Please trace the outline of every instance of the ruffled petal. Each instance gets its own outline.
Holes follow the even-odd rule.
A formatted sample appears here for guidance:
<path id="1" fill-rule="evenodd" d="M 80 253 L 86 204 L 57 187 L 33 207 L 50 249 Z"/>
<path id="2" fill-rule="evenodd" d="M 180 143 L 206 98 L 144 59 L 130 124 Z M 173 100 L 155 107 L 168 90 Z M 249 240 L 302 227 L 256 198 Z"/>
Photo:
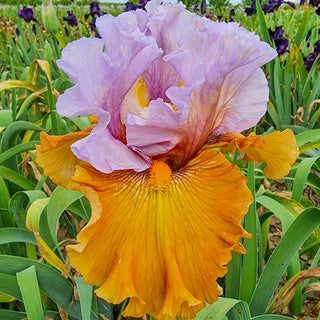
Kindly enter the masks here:
<path id="1" fill-rule="evenodd" d="M 137 149 L 131 149 L 121 141 L 113 137 L 108 128 L 104 128 L 100 123 L 94 128 L 89 136 L 83 139 L 78 141 L 71 146 L 73 153 L 80 159 L 91 164 L 96 169 L 104 173 L 110 173 L 115 170 L 133 169 L 138 172 L 143 171 L 150 167 L 151 162 L 149 157 L 146 156 Z"/>
<path id="2" fill-rule="evenodd" d="M 252 133 L 247 137 L 239 133 L 234 133 L 228 132 L 224 135 L 212 135 L 209 140 L 209 146 L 205 146 L 204 148 L 215 148 L 220 147 L 223 152 L 229 152 L 234 153 L 236 149 L 245 153 L 244 159 L 247 161 L 253 161 L 257 163 L 266 163 L 266 166 L 263 171 L 266 177 L 273 179 L 279 179 L 288 174 L 291 168 L 291 166 L 296 160 L 298 158 L 299 152 L 294 134 L 291 130 L 287 129 L 282 132 L 276 131 L 269 134 L 265 137 Z"/>
<path id="3" fill-rule="evenodd" d="M 290 172 L 291 166 L 296 160 L 298 158 L 299 152 L 296 142 L 296 139 L 292 131 L 287 129 L 282 132 L 276 131 L 267 135 L 267 136 L 263 138 L 265 145 L 262 149 L 253 147 L 248 147 L 245 151 L 245 160 L 250 161 L 254 161 L 258 163 L 266 162 L 266 166 L 263 171 L 266 177 L 276 180 L 281 178 L 286 175 Z"/>
<path id="4" fill-rule="evenodd" d="M 159 47 L 163 49 L 165 56 L 178 49 L 180 45 L 180 37 L 182 31 L 183 33 L 182 38 L 190 30 L 192 30 L 193 25 L 189 25 L 189 20 L 195 16 L 186 10 L 184 5 L 180 3 L 174 6 L 166 4 L 160 5 L 160 1 L 152 1 L 146 4 L 147 13 L 151 16 L 147 24 L 147 34 L 155 38 Z M 173 86 L 177 86 L 181 78 L 181 77 L 172 66 L 163 59 L 157 59 L 143 75 L 143 79 L 149 88 L 151 99 L 155 101 L 158 97 L 168 103 L 168 98 L 166 94 L 167 89 Z"/>
<path id="5" fill-rule="evenodd" d="M 108 15 L 99 18 L 96 23 L 103 39 L 81 39 L 70 44 L 63 51 L 63 57 L 58 62 L 59 66 L 67 73 L 75 84 L 58 98 L 57 109 L 60 114 L 70 117 L 80 115 L 93 115 L 99 118 L 98 125 L 87 139 L 74 145 L 73 149 L 79 159 L 90 162 L 94 167 L 106 173 L 119 169 L 133 169 L 139 171 L 144 170 L 150 165 L 148 157 L 144 155 L 140 156 L 137 148 L 126 148 L 125 128 L 121 121 L 121 106 L 124 99 L 129 90 L 153 61 L 163 53 L 158 47 L 154 38 L 145 36 L 141 29 L 145 29 L 144 25 L 148 19 L 145 12 L 136 14 L 124 14 L 119 18 Z M 99 154 L 98 158 L 93 154 Z"/>
<path id="6" fill-rule="evenodd" d="M 92 128 L 89 128 L 85 130 L 61 136 L 51 136 L 42 131 L 40 134 L 41 145 L 36 146 L 37 155 L 36 160 L 38 165 L 44 170 L 44 174 L 52 179 L 55 183 L 65 187 L 67 186 L 69 181 L 75 170 L 75 166 L 79 164 L 80 160 L 71 152 L 71 145 L 75 142 L 89 135 Z"/>
<path id="7" fill-rule="evenodd" d="M 154 135 L 145 134 L 155 119 L 148 119 L 139 120 L 137 115 L 131 116 L 126 125 L 127 129 L 127 137 L 130 141 L 130 145 L 135 145 L 143 151 L 148 152 L 153 155 L 159 150 L 158 156 L 163 153 L 177 167 L 182 166 L 197 154 L 212 132 L 222 134 L 227 131 L 240 132 L 255 125 L 266 112 L 269 91 L 267 81 L 263 72 L 260 67 L 274 58 L 278 54 L 269 45 L 261 41 L 258 36 L 234 23 L 229 24 L 213 22 L 195 15 L 185 10 L 182 4 L 176 6 L 164 5 L 159 6 L 155 1 L 147 5 L 147 11 L 151 16 L 147 25 L 151 36 L 156 38 L 159 47 L 163 48 L 164 54 L 163 59 L 157 59 L 143 75 L 143 79 L 150 93 L 150 99 L 162 98 L 163 108 L 157 108 L 155 131 Z M 172 131 L 169 123 L 167 129 L 168 115 L 164 103 L 172 104 L 177 112 L 170 117 L 179 124 L 178 130 Z M 161 102 L 157 101 L 154 106 L 160 107 Z M 154 143 L 154 136 L 160 137 Z"/>
<path id="8" fill-rule="evenodd" d="M 180 132 L 185 120 L 180 112 L 174 111 L 170 105 L 166 103 L 161 99 L 151 101 L 149 105 L 148 110 L 148 116 L 145 120 L 139 116 L 128 114 L 125 120 L 126 130 L 127 145 L 136 147 L 148 156 L 159 156 L 164 154 L 173 148 L 180 140 Z"/>
<path id="9" fill-rule="evenodd" d="M 108 75 L 107 65 L 102 56 L 103 46 L 103 40 L 96 38 L 84 38 L 70 43 L 62 52 L 62 59 L 56 61 L 58 66 L 68 74 L 75 86 L 68 89 L 63 94 L 59 96 L 56 106 L 58 113 L 67 117 L 72 117 L 82 115 L 96 115 L 100 118 L 107 118 L 104 120 L 109 121 L 109 113 L 103 110 L 106 97 L 106 91 L 103 84 Z"/>
<path id="10" fill-rule="evenodd" d="M 115 17 L 111 15 L 105 15 L 97 19 L 96 24 L 99 31 L 102 37 L 106 50 L 103 54 L 103 58 L 107 65 L 108 78 L 100 85 L 104 87 L 107 92 L 105 102 L 106 109 L 111 112 L 111 121 L 109 127 L 111 133 L 117 138 L 122 130 L 121 115 L 121 105 L 125 97 L 129 90 L 156 59 L 162 55 L 163 50 L 158 47 L 154 38 L 145 36 L 145 25 L 148 19 L 146 13 L 138 12 L 139 13 L 127 12 Z"/>
<path id="11" fill-rule="evenodd" d="M 205 300 L 210 303 L 216 300 L 220 292 L 216 280 L 227 272 L 226 264 L 231 260 L 231 250 L 239 251 L 238 239 L 247 235 L 240 223 L 252 199 L 251 193 L 246 186 L 246 180 L 237 167 L 228 162 L 220 152 L 212 150 L 203 151 L 185 167 L 174 174 L 163 161 L 154 161 L 150 169 L 140 173 L 130 170 L 118 171 L 105 175 L 82 163 L 76 170 L 71 187 L 84 193 L 91 203 L 92 209 L 92 217 L 89 223 L 78 235 L 79 244 L 67 248 L 71 264 L 81 273 L 87 283 L 100 286 L 96 293 L 102 298 L 112 303 L 118 303 L 130 297 L 130 302 L 124 314 L 128 316 L 140 317 L 147 313 L 158 319 L 174 319 L 178 317 L 192 318 L 204 305 Z"/>

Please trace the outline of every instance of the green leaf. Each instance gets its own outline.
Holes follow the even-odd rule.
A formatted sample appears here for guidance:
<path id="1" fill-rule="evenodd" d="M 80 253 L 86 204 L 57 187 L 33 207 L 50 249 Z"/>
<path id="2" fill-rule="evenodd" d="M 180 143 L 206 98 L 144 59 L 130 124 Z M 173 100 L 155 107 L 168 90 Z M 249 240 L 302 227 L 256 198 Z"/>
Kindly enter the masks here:
<path id="1" fill-rule="evenodd" d="M 228 314 L 228 320 L 250 320 L 251 318 L 249 308 L 247 303 L 243 301 L 233 299 L 225 298 L 220 297 L 214 304 L 208 305 L 197 314 L 195 320 L 224 320 L 226 315 Z"/>
<path id="2" fill-rule="evenodd" d="M 1 141 L 1 146 L 0 150 L 3 152 L 7 150 L 15 144 L 17 136 L 22 132 L 25 131 L 30 130 L 39 131 L 43 131 L 44 129 L 30 122 L 24 121 L 17 121 L 8 126 L 8 127 L 4 133 L 2 138 Z"/>
<path id="3" fill-rule="evenodd" d="M 79 296 L 80 300 L 81 312 L 82 316 L 82 320 L 90 320 L 91 309 L 92 299 L 93 287 L 85 283 L 82 277 L 75 277 L 74 279 L 77 286 Z"/>
<path id="4" fill-rule="evenodd" d="M 4 110 L 0 110 L 0 127 L 8 127 L 12 122 L 12 110 L 8 109 Z"/>
<path id="5" fill-rule="evenodd" d="M 40 144 L 40 141 L 38 140 L 34 141 L 30 141 L 26 143 L 20 144 L 13 147 L 0 154 L 0 164 L 8 160 L 18 154 L 22 152 L 34 149 L 36 144 Z"/>
<path id="6" fill-rule="evenodd" d="M 242 257 L 241 255 L 237 253 L 231 252 L 232 256 L 231 260 L 227 266 L 228 268 L 228 272 L 225 276 L 225 297 L 229 298 L 238 299 L 240 298 L 241 277 L 242 261 Z"/>
<path id="7" fill-rule="evenodd" d="M 89 118 L 86 116 L 82 116 L 80 117 L 74 117 L 68 118 L 81 130 L 83 130 L 89 127 L 90 125 Z"/>
<path id="8" fill-rule="evenodd" d="M 46 194 L 43 191 L 39 190 L 30 190 L 28 191 L 22 191 L 16 192 L 10 200 L 9 205 L 9 210 L 15 220 L 17 225 L 21 228 L 25 228 L 26 226 L 26 207 L 29 201 L 31 203 L 40 198 L 46 198 Z M 27 203 L 25 202 L 28 201 Z"/>
<path id="9" fill-rule="evenodd" d="M 14 242 L 22 242 L 37 245 L 37 243 L 34 234 L 29 231 L 24 229 L 14 228 L 1 228 L 0 231 L 0 245 L 2 244 Z"/>
<path id="10" fill-rule="evenodd" d="M 16 320 L 27 319 L 27 314 L 23 312 L 19 312 L 7 310 L 4 310 L 0 309 L 0 319 L 12 320 Z"/>
<path id="11" fill-rule="evenodd" d="M 35 100 L 43 95 L 47 90 L 46 88 L 43 88 L 38 91 L 32 93 L 28 95 L 26 99 L 24 100 L 16 117 L 16 119 L 17 119 L 23 115 L 34 101 Z"/>
<path id="12" fill-rule="evenodd" d="M 280 315 L 260 315 L 262 316 L 253 317 L 252 320 L 292 320 L 292 318 L 290 317 L 288 317 Z"/>
<path id="13" fill-rule="evenodd" d="M 299 215 L 297 217 L 290 226 L 269 259 L 262 273 L 251 300 L 250 305 L 251 312 L 253 316 L 260 315 L 264 313 L 277 286 L 284 272 L 299 249 L 311 234 L 320 224 L 320 209 L 316 208 L 308 208 Z"/>
<path id="14" fill-rule="evenodd" d="M 320 140 L 320 129 L 314 129 L 312 130 L 308 130 L 304 132 L 298 134 L 296 137 L 297 144 L 299 147 L 307 143 L 307 142 L 311 142 L 315 141 Z"/>
<path id="15" fill-rule="evenodd" d="M 28 318 L 28 320 L 43 320 L 44 316 L 39 287 L 36 274 L 35 265 L 17 273 L 17 278 L 18 284 L 22 294 L 23 300 Z"/>
<path id="16" fill-rule="evenodd" d="M 56 232 L 61 214 L 73 203 L 77 200 L 83 197 L 82 193 L 75 191 L 66 189 L 62 187 L 58 186 L 51 195 L 50 200 L 48 204 L 47 211 L 47 218 L 49 229 L 51 236 L 55 244 L 58 248 L 57 236 Z"/>
<path id="17" fill-rule="evenodd" d="M 57 304 L 68 314 L 72 315 L 77 318 L 81 320 L 80 309 L 79 304 L 75 303 L 71 306 L 73 295 L 73 288 L 70 282 L 57 271 L 51 267 L 42 263 L 25 258 L 21 257 L 4 255 L 0 255 L 1 272 L 5 274 L 12 275 L 16 275 L 16 273 L 22 271 L 27 268 L 34 266 L 37 273 L 37 277 L 40 289 L 43 291 Z"/>
<path id="18" fill-rule="evenodd" d="M 282 226 L 284 231 L 286 232 L 295 219 L 296 213 L 293 213 L 280 203 L 280 202 L 273 199 L 273 195 L 269 196 L 262 196 L 256 199 L 257 201 L 278 216 L 281 221 Z M 300 267 L 299 256 L 297 252 L 291 260 L 288 266 L 288 276 L 291 277 L 295 275 L 296 273 L 300 272 Z M 296 294 L 292 302 L 292 310 L 299 310 L 301 303 L 301 288 L 299 287 L 300 290 L 297 290 Z"/>
<path id="19" fill-rule="evenodd" d="M 316 157 L 311 157 L 313 158 L 305 158 L 301 161 L 297 167 L 297 170 L 295 175 L 293 188 L 292 195 L 292 199 L 293 199 L 299 202 L 301 199 L 310 170 L 315 161 L 319 158 Z"/>
<path id="20" fill-rule="evenodd" d="M 0 196 L 0 209 L 8 209 L 8 207 L 10 199 L 10 194 L 8 190 L 7 186 L 4 180 L 0 177 L 0 191 L 1 189 Z"/>
<path id="21" fill-rule="evenodd" d="M 261 5 L 259 0 L 256 0 L 256 8 L 259 21 L 261 34 L 264 41 L 268 43 L 272 46 L 272 44 L 268 30 L 265 19 L 265 16 L 262 10 Z"/>
<path id="22" fill-rule="evenodd" d="M 248 172 L 247 177 L 249 181 L 248 186 L 252 194 L 253 198 L 253 202 L 250 206 L 247 214 L 244 219 L 244 224 L 245 228 L 248 233 L 252 234 L 252 239 L 244 239 L 244 245 L 247 251 L 246 255 L 244 255 L 242 259 L 243 261 L 243 268 L 241 280 L 240 295 L 241 300 L 248 302 L 250 301 L 253 292 L 256 286 L 258 269 L 257 232 L 257 228 L 255 190 L 255 181 L 254 162 L 248 162 Z"/>
<path id="23" fill-rule="evenodd" d="M 28 190 L 32 190 L 34 189 L 36 185 L 31 180 L 27 179 L 20 174 L 4 166 L 0 166 L 0 176 L 5 179 L 14 183 L 19 186 L 23 189 Z"/>
<path id="24" fill-rule="evenodd" d="M 0 284 L 1 282 L 0 289 L 0 293 L 8 295 L 17 299 L 23 302 L 21 292 L 19 288 L 16 276 L 0 273 Z M 1 316 L 0 319 L 2 319 Z"/>
<path id="25" fill-rule="evenodd" d="M 294 40 L 298 48 L 301 44 L 303 40 L 306 36 L 309 29 L 308 28 L 309 15 L 310 9 L 309 11 L 309 6 L 305 6 L 303 15 L 301 19 L 299 27 Z"/>
<path id="26" fill-rule="evenodd" d="M 280 81 L 282 77 L 283 73 L 283 69 L 280 65 L 280 60 L 277 56 L 274 61 L 274 75 L 273 80 L 274 78 L 274 90 L 276 105 L 281 124 L 290 124 L 287 119 L 288 117 L 290 121 L 290 114 L 286 114 L 284 108 L 283 100 L 282 95 L 283 97 L 282 86 L 282 81 Z"/>

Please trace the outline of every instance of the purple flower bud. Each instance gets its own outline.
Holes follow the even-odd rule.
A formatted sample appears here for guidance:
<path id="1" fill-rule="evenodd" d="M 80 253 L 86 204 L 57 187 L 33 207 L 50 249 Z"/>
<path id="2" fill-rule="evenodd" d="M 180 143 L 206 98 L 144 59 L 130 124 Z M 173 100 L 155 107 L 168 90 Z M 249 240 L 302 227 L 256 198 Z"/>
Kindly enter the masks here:
<path id="1" fill-rule="evenodd" d="M 234 22 L 233 16 L 235 15 L 235 11 L 233 7 L 230 11 L 229 16 L 229 22 Z"/>
<path id="2" fill-rule="evenodd" d="M 202 0 L 201 3 L 201 7 L 200 8 L 201 14 L 205 14 L 207 11 L 207 5 L 206 0 Z"/>

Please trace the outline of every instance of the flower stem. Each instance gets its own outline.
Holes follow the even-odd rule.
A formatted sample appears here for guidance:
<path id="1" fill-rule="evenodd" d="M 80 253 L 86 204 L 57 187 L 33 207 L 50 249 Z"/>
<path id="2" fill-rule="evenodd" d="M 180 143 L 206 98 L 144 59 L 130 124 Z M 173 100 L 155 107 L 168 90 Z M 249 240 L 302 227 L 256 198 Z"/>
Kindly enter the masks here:
<path id="1" fill-rule="evenodd" d="M 247 214 L 244 220 L 244 224 L 246 231 L 252 234 L 252 239 L 244 239 L 244 245 L 247 251 L 247 252 L 243 257 L 243 271 L 241 281 L 241 287 L 240 294 L 241 300 L 245 300 L 249 303 L 257 282 L 257 271 L 258 261 L 257 238 L 257 221 L 256 212 L 255 189 L 255 179 L 254 162 L 248 162 L 248 171 L 247 176 L 248 180 L 248 187 L 250 190 L 254 199 L 252 204 L 250 206 Z"/>

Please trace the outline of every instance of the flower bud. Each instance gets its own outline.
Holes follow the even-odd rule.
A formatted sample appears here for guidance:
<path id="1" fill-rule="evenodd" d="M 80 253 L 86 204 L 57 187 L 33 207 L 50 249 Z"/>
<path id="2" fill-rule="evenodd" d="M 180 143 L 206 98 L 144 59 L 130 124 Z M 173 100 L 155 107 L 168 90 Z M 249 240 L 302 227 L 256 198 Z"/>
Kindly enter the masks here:
<path id="1" fill-rule="evenodd" d="M 59 22 L 51 0 L 43 0 L 42 7 L 42 20 L 45 28 L 50 34 L 55 35 L 59 30 Z"/>

